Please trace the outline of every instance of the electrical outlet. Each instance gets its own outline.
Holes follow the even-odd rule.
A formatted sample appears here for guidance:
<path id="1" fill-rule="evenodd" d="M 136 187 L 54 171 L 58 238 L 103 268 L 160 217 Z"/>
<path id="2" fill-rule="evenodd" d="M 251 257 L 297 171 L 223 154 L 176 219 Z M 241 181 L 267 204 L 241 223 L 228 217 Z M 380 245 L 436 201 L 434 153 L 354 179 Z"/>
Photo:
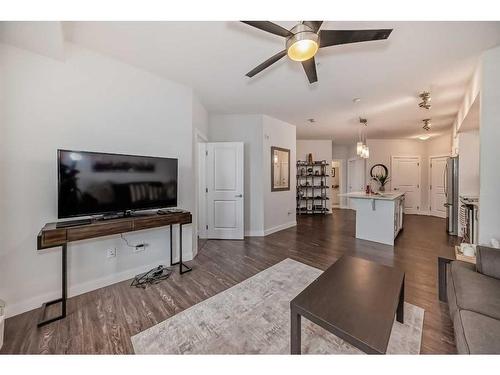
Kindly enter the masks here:
<path id="1" fill-rule="evenodd" d="M 117 248 L 109 248 L 107 251 L 107 258 L 112 258 L 116 257 L 117 250 L 115 249 Z"/>
<path id="2" fill-rule="evenodd" d="M 136 245 L 135 246 L 135 247 L 133 251 L 137 253 L 137 252 L 141 252 L 145 250 L 147 245 L 146 243 L 140 243 Z"/>

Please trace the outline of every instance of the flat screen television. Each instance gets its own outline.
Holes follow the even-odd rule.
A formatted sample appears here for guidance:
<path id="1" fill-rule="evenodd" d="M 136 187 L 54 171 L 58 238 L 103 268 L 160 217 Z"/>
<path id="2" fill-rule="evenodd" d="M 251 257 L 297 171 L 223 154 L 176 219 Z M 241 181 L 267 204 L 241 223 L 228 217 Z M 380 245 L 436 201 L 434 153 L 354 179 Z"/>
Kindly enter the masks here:
<path id="1" fill-rule="evenodd" d="M 129 211 L 173 207 L 177 206 L 178 159 L 166 158 L 68 150 L 58 150 L 58 218 L 65 218 L 103 214 L 120 213 Z"/>

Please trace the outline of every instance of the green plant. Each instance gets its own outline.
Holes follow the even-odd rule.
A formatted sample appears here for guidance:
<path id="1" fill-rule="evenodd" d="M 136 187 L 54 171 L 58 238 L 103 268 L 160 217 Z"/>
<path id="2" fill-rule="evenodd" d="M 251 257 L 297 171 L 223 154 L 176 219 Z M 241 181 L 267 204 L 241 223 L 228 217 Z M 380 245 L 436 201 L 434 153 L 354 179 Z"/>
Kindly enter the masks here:
<path id="1" fill-rule="evenodd" d="M 372 176 L 372 181 L 373 180 L 379 183 L 381 187 L 383 187 L 388 183 L 390 179 L 388 175 L 384 174 L 378 174 L 373 177 Z"/>

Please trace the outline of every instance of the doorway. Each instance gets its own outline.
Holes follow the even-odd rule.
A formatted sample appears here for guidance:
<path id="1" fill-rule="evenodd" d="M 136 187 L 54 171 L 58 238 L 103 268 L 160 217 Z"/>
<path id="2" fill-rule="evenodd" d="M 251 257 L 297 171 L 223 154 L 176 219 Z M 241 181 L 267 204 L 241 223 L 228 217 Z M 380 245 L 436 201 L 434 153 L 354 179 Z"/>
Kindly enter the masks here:
<path id="1" fill-rule="evenodd" d="M 446 217 L 446 210 L 445 206 L 446 200 L 445 182 L 446 165 L 448 156 L 430 156 L 429 159 L 429 210 L 431 215 L 444 218 Z"/>
<path id="2" fill-rule="evenodd" d="M 419 213 L 421 205 L 421 196 L 420 179 L 421 173 L 420 168 L 420 156 L 391 156 L 392 189 L 396 192 L 405 192 L 405 200 L 404 213 L 411 214 L 415 214 Z"/>
<path id="3" fill-rule="evenodd" d="M 332 208 L 341 208 L 341 200 L 339 195 L 342 191 L 342 160 L 332 160 L 331 173 L 331 185 L 332 191 L 331 198 L 332 200 L 331 204 Z"/>
<path id="4" fill-rule="evenodd" d="M 218 142 L 216 143 L 206 143 L 206 169 L 206 182 L 205 186 L 206 214 L 205 230 L 206 238 L 215 239 L 243 239 L 244 235 L 244 146 L 243 142 Z"/>

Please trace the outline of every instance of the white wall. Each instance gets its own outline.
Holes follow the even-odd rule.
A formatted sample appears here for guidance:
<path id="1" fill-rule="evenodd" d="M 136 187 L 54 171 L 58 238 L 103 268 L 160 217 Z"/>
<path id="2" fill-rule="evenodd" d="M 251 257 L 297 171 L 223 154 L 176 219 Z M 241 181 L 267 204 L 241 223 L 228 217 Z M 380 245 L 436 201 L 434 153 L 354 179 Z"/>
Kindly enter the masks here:
<path id="1" fill-rule="evenodd" d="M 368 139 L 367 142 L 370 152 L 370 156 L 367 161 L 366 174 L 366 182 L 370 181 L 370 170 L 373 165 L 378 164 L 383 164 L 389 169 L 389 176 L 392 176 L 391 163 L 391 156 L 421 156 L 421 161 L 420 165 L 421 171 L 421 197 L 420 208 L 427 207 L 427 189 L 426 189 L 428 177 L 427 176 L 428 171 L 426 159 L 427 154 L 425 142 L 419 140 L 405 139 Z M 386 187 L 386 190 L 392 190 L 392 182 L 391 179 Z"/>
<path id="2" fill-rule="evenodd" d="M 500 200 L 499 196 L 500 188 L 500 170 L 499 166 L 500 154 L 500 68 L 500 46 L 484 53 L 482 61 L 482 71 L 481 94 L 480 116 L 481 120 L 480 131 L 480 199 L 479 222 L 479 244 L 488 244 L 492 238 L 500 239 Z"/>
<path id="3" fill-rule="evenodd" d="M 263 162 L 263 115 L 224 115 L 210 114 L 209 119 L 209 138 L 210 142 L 244 142 L 244 162 L 245 166 L 244 177 L 244 204 L 245 236 L 264 236 L 264 178 L 262 166 Z"/>
<path id="4" fill-rule="evenodd" d="M 480 164 L 479 160 L 480 154 L 480 148 L 479 131 L 477 130 L 470 131 L 458 134 L 459 169 L 459 195 L 466 195 L 479 196 L 480 190 L 480 178 L 479 174 L 480 170 Z"/>
<path id="5" fill-rule="evenodd" d="M 307 161 L 307 157 L 309 153 L 312 153 L 313 159 L 315 161 L 327 160 L 331 164 L 332 157 L 333 153 L 332 148 L 333 145 L 332 140 L 302 140 L 298 139 L 297 142 L 297 160 Z"/>
<path id="6" fill-rule="evenodd" d="M 199 228 L 199 216 L 201 216 L 204 222 L 206 215 L 206 201 L 204 200 L 205 196 L 200 194 L 201 186 L 205 184 L 205 177 L 204 173 L 205 167 L 205 159 L 199 157 L 200 152 L 198 143 L 208 141 L 208 113 L 207 111 L 196 95 L 193 95 L 192 108 L 192 116 L 193 136 L 192 153 L 193 167 L 192 171 L 194 183 L 193 187 L 193 194 L 195 198 L 195 202 L 193 210 L 193 222 L 194 230 L 192 231 L 193 251 L 193 256 L 196 256 L 198 249 L 198 235 L 204 238 L 205 228 Z"/>
<path id="7" fill-rule="evenodd" d="M 1 149 L 0 176 L 2 197 L 9 197 L 0 201 L 2 245 L 0 251 L 0 297 L 8 302 L 7 316 L 38 307 L 42 302 L 59 297 L 60 291 L 60 249 L 36 251 L 36 235 L 44 223 L 57 220 L 57 192 L 56 149 L 60 148 L 170 157 L 179 158 L 179 206 L 192 211 L 194 203 L 192 149 L 193 130 L 192 125 L 193 97 L 191 89 L 67 43 L 65 60 L 60 61 L 5 45 L 0 45 L 0 68 L 2 75 L 0 90 Z M 144 252 L 134 253 L 116 236 L 74 243 L 69 245 L 69 296 L 73 295 L 126 279 L 155 265 L 169 263 L 168 230 L 159 229 L 132 233 L 125 235 L 132 244 L 141 241 L 150 244 Z M 192 235 L 190 226 L 186 226 L 184 232 L 185 256 L 191 258 Z M 118 249 L 116 258 L 107 259 L 106 250 L 112 246 Z"/>
<path id="8" fill-rule="evenodd" d="M 263 236 L 295 224 L 295 190 L 296 178 L 293 167 L 291 168 L 290 191 L 282 192 L 271 192 L 271 186 L 270 165 L 271 161 L 270 146 L 276 146 L 291 149 L 291 162 L 295 161 L 295 142 L 296 134 L 294 126 L 264 115 L 229 114 L 231 115 L 211 114 L 209 118 L 209 142 L 244 142 L 244 159 L 245 169 L 244 173 L 245 183 L 244 200 L 245 236 Z"/>
<path id="9" fill-rule="evenodd" d="M 366 175 L 367 182 L 370 178 L 369 172 L 372 166 L 379 163 L 386 165 L 389 170 L 389 175 L 392 176 L 391 165 L 391 156 L 421 156 L 421 161 L 420 165 L 421 169 L 420 184 L 421 195 L 420 210 L 422 214 L 427 214 L 429 205 L 429 156 L 439 156 L 450 155 L 452 144 L 452 134 L 450 130 L 443 134 L 425 141 L 409 139 L 368 139 L 367 144 L 370 150 L 370 157 L 367 162 Z M 392 190 L 391 180 L 389 182 L 388 189 Z"/>
<path id="10" fill-rule="evenodd" d="M 296 226 L 296 170 L 295 166 L 296 156 L 296 127 L 287 123 L 268 116 L 263 116 L 263 152 L 264 194 L 264 234 L 267 235 L 292 226 Z M 284 148 L 290 150 L 290 191 L 271 191 L 271 147 L 274 146 Z"/>

